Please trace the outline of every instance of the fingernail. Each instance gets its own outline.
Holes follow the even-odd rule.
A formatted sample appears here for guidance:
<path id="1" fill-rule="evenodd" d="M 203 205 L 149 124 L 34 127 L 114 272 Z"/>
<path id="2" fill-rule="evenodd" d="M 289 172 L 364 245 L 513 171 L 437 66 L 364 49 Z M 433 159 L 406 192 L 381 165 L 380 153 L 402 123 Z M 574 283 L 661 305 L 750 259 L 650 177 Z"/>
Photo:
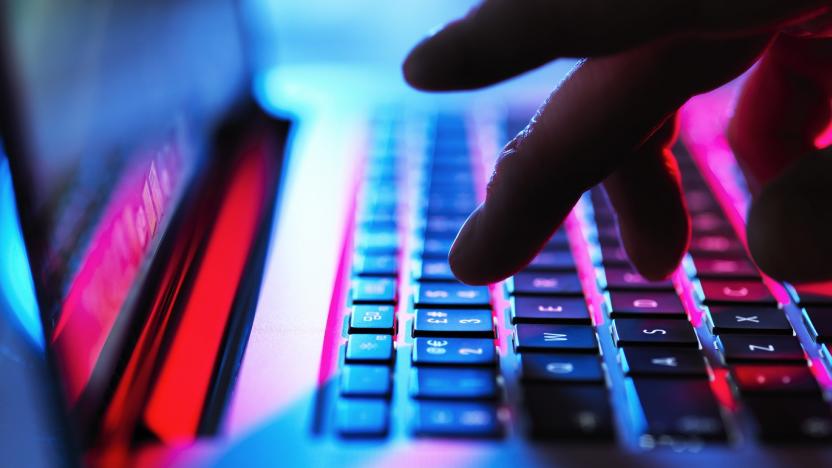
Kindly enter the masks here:
<path id="1" fill-rule="evenodd" d="M 481 207 L 478 207 L 469 217 L 463 225 L 453 243 L 449 255 L 449 262 L 452 271 L 457 278 L 462 281 L 469 284 L 478 282 L 478 271 L 480 267 L 479 262 L 475 261 L 476 255 L 476 249 L 474 239 L 476 235 L 476 228 L 481 212 Z"/>

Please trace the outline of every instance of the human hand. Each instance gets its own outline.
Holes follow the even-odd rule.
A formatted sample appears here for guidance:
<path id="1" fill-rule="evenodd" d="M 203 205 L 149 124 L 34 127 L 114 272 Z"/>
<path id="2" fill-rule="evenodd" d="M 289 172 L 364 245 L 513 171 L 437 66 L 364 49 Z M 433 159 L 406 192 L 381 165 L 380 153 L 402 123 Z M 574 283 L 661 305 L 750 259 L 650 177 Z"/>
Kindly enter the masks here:
<path id="1" fill-rule="evenodd" d="M 449 255 L 452 270 L 463 281 L 476 285 L 498 281 L 520 270 L 533 258 L 586 190 L 602 182 L 618 215 L 623 244 L 637 270 L 646 278 L 662 278 L 674 271 L 689 242 L 690 228 L 676 164 L 669 149 L 676 135 L 676 111 L 688 98 L 732 80 L 760 59 L 742 91 L 729 130 L 730 139 L 755 195 L 747 226 L 749 249 L 762 270 L 779 279 L 800 282 L 832 279 L 832 209 L 824 205 L 832 201 L 832 157 L 814 153 L 814 139 L 829 125 L 832 94 L 832 42 L 829 38 L 832 3 L 828 0 L 641 0 L 633 3 L 602 0 L 487 0 L 463 18 L 451 23 L 415 47 L 404 64 L 405 78 L 415 87 L 427 90 L 456 90 L 487 86 L 540 66 L 558 57 L 588 56 L 551 95 L 525 130 L 508 143 L 501 154 L 488 187 L 486 200 L 464 224 Z"/>

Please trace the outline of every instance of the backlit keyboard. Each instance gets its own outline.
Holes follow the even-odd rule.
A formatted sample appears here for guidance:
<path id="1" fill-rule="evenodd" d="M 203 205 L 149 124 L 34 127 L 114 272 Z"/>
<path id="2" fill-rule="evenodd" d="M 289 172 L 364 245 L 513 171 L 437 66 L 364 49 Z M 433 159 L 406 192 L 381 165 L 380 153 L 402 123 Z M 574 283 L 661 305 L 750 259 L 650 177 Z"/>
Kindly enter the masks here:
<path id="1" fill-rule="evenodd" d="M 672 279 L 649 282 L 632 269 L 619 238 L 615 215 L 602 189 L 590 190 L 528 268 L 492 287 L 463 285 L 454 279 L 446 258 L 455 234 L 483 194 L 483 158 L 494 149 L 479 147 L 485 133 L 496 142 L 519 129 L 514 121 L 484 132 L 473 120 L 445 114 L 414 123 L 399 117 L 378 120 L 357 196 L 349 259 L 342 273 L 349 283 L 344 310 L 336 389 L 323 409 L 334 433 L 346 439 L 406 437 L 576 440 L 600 441 L 642 450 L 666 446 L 696 447 L 706 442 L 740 445 L 749 441 L 829 441 L 832 437 L 832 412 L 826 398 L 829 388 L 829 345 L 832 341 L 832 303 L 823 300 L 797 305 L 788 300 L 788 291 L 761 276 L 695 163 L 680 143 L 676 150 L 692 220 L 693 236 L 689 253 Z"/>

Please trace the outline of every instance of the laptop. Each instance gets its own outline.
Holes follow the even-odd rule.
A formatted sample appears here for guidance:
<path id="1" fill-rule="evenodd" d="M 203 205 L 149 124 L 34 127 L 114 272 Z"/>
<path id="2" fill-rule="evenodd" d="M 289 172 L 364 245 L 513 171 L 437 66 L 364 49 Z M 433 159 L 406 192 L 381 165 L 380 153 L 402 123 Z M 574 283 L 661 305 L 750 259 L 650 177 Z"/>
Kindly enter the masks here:
<path id="1" fill-rule="evenodd" d="M 527 123 L 537 101 L 573 64 L 563 61 L 494 90 L 429 97 L 406 89 L 396 69 L 400 50 L 429 24 L 450 17 L 464 5 L 424 2 L 408 6 L 322 2 L 300 5 L 222 0 L 43 2 L 4 3 L 2 11 L 2 145 L 7 158 L 2 181 L 2 237 L 9 249 L 2 285 L 3 382 L 3 404 L 1 446 L 14 465 L 284 466 L 501 466 L 701 465 L 711 463 L 831 465 L 832 414 L 828 400 L 832 382 L 832 295 L 821 286 L 799 288 L 773 281 L 759 272 L 746 253 L 742 226 L 749 197 L 723 133 L 735 85 L 692 99 L 682 111 L 682 134 L 676 152 L 693 221 L 693 246 L 671 279 L 651 283 L 634 272 L 620 246 L 615 215 L 601 189 L 589 190 L 529 267 L 497 285 L 475 287 L 456 282 L 447 265 L 447 251 L 461 223 L 483 197 L 488 175 L 501 145 Z"/>

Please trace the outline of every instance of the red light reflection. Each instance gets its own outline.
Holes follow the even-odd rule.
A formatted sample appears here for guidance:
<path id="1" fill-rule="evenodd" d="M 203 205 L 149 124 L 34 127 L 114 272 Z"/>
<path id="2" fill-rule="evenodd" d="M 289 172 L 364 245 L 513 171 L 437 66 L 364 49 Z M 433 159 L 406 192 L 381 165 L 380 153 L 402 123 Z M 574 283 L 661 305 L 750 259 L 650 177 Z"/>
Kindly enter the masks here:
<path id="1" fill-rule="evenodd" d="M 101 352 L 144 261 L 153 245 L 154 237 L 172 205 L 173 188 L 178 186 L 183 176 L 179 169 L 180 154 L 177 149 L 167 147 L 155 155 L 139 156 L 133 161 L 140 161 L 126 171 L 126 175 L 116 188 L 114 194 L 89 242 L 89 247 L 69 288 L 52 339 L 59 358 L 69 403 L 75 403 L 90 379 Z"/>

